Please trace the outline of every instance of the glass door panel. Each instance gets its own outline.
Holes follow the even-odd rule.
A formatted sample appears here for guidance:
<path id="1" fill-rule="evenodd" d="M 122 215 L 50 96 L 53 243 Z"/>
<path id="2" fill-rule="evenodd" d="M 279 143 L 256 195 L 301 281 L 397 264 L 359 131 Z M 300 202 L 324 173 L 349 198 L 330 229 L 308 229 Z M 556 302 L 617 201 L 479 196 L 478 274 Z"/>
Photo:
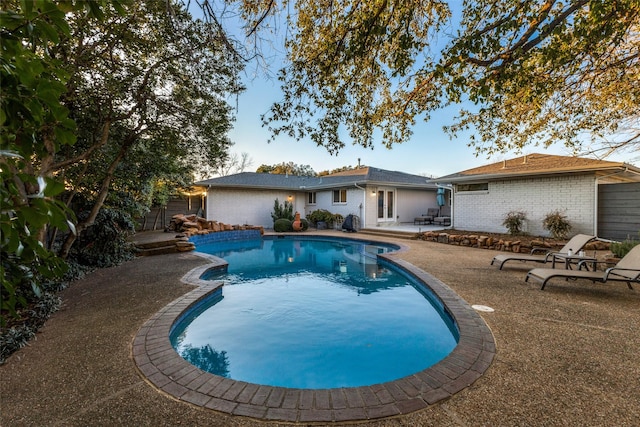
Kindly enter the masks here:
<path id="1" fill-rule="evenodd" d="M 379 221 L 390 221 L 394 219 L 395 209 L 394 199 L 395 193 L 393 190 L 379 190 L 377 196 L 377 217 Z"/>

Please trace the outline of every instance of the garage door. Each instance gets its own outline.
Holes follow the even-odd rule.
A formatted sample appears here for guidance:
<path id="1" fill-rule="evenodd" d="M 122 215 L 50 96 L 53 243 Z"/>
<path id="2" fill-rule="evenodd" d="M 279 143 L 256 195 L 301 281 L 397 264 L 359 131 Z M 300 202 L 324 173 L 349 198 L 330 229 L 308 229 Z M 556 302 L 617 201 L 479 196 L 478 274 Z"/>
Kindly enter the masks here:
<path id="1" fill-rule="evenodd" d="M 631 238 L 636 240 L 640 239 L 639 233 L 640 227 L 640 183 L 627 183 L 623 184 L 609 184 L 599 185 L 598 192 L 598 236 L 603 238 L 621 241 L 627 238 Z"/>

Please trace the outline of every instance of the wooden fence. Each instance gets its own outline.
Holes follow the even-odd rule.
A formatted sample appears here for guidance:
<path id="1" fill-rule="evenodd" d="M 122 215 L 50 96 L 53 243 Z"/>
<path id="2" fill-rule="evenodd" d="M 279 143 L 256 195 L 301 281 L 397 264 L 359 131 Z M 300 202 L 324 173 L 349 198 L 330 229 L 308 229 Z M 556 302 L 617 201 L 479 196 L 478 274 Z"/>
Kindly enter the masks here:
<path id="1" fill-rule="evenodd" d="M 200 195 L 193 195 L 191 196 L 181 196 L 169 200 L 166 206 L 160 206 L 152 207 L 149 213 L 143 217 L 138 219 L 137 227 L 137 231 L 162 230 L 169 225 L 172 217 L 177 214 L 197 214 L 203 217 L 205 216 L 205 203 L 204 198 Z"/>

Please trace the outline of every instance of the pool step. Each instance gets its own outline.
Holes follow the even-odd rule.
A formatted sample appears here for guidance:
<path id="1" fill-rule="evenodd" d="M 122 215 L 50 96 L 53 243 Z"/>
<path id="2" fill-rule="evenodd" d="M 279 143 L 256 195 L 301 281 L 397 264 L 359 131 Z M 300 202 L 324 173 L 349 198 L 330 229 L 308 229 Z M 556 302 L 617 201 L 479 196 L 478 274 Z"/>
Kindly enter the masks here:
<path id="1" fill-rule="evenodd" d="M 139 242 L 134 242 L 137 252 L 137 256 L 148 256 L 182 252 L 191 251 L 195 249 L 195 245 L 183 238 L 178 238 L 172 237 L 169 238 L 151 241 Z"/>

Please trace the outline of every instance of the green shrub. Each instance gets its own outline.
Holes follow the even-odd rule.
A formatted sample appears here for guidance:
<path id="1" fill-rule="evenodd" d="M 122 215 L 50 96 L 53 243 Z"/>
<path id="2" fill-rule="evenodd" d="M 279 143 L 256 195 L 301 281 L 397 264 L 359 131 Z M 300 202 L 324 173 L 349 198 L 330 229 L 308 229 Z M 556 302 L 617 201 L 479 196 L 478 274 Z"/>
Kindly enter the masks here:
<path id="1" fill-rule="evenodd" d="M 13 319 L 12 324 L 8 327 L 0 329 L 0 366 L 6 361 L 6 358 L 19 349 L 27 345 L 28 341 L 35 337 L 37 331 L 53 313 L 58 310 L 62 302 L 61 298 L 57 296 L 57 292 L 68 285 L 65 283 L 56 283 L 52 282 L 43 285 L 43 293 L 39 298 L 32 301 L 28 307 L 20 311 L 20 319 Z"/>
<path id="2" fill-rule="evenodd" d="M 301 218 L 302 230 L 303 231 L 304 231 L 308 230 L 309 226 L 309 221 L 304 218 Z"/>
<path id="3" fill-rule="evenodd" d="M 631 249 L 640 243 L 640 241 L 635 240 L 628 238 L 621 242 L 612 242 L 610 246 L 610 250 L 615 256 L 619 258 L 623 258 Z"/>
<path id="4" fill-rule="evenodd" d="M 274 223 L 274 231 L 277 232 L 288 232 L 293 231 L 292 221 L 288 219 L 284 218 L 279 218 L 281 219 L 277 219 Z"/>
<path id="5" fill-rule="evenodd" d="M 274 229 L 275 227 L 275 222 L 279 219 L 287 219 L 293 222 L 294 218 L 293 207 L 292 203 L 285 201 L 284 204 L 280 204 L 279 200 L 276 198 L 274 202 L 274 209 L 271 215 L 274 222 Z"/>
<path id="6" fill-rule="evenodd" d="M 556 210 L 551 212 L 546 215 L 543 221 L 543 228 L 549 231 L 555 239 L 567 239 L 568 234 L 572 227 L 566 216 L 559 211 Z"/>
<path id="7" fill-rule="evenodd" d="M 134 257 L 134 246 L 127 238 L 134 233 L 135 225 L 129 214 L 122 210 L 103 207 L 99 212 L 93 225 L 87 228 L 83 234 L 76 240 L 70 254 L 69 261 L 84 266 L 103 268 L 117 265 Z M 88 215 L 88 211 L 84 211 L 78 214 L 78 218 L 82 220 Z"/>
<path id="8" fill-rule="evenodd" d="M 513 235 L 517 235 L 522 234 L 523 230 L 524 222 L 527 218 L 525 212 L 517 211 L 510 211 L 506 216 L 502 224 L 508 229 L 509 234 Z"/>
<path id="9" fill-rule="evenodd" d="M 319 209 L 312 212 L 306 216 L 306 219 L 310 221 L 316 227 L 318 222 L 325 222 L 328 227 L 332 227 L 334 223 L 335 219 L 335 215 L 324 209 Z"/>

